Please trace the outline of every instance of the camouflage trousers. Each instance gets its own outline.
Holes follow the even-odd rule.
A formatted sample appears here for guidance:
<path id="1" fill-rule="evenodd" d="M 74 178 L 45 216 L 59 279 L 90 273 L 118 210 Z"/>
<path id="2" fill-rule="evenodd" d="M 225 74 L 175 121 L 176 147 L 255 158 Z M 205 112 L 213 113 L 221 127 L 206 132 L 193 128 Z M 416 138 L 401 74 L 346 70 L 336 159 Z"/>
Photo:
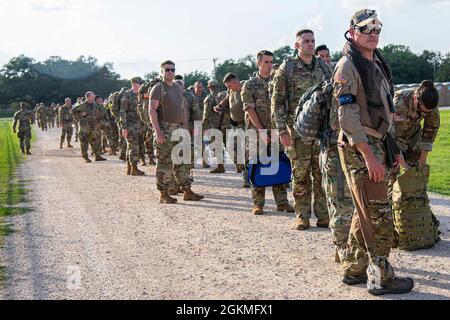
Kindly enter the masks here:
<path id="1" fill-rule="evenodd" d="M 40 118 L 38 119 L 37 119 L 39 126 L 40 127 L 42 131 L 47 131 L 48 129 L 48 122 L 46 118 Z"/>
<path id="2" fill-rule="evenodd" d="M 75 142 L 79 141 L 78 140 L 79 134 L 79 124 L 75 122 L 74 124 L 75 130 Z"/>
<path id="3" fill-rule="evenodd" d="M 19 130 L 17 134 L 17 135 L 19 139 L 20 147 L 23 150 L 30 150 L 31 146 L 31 139 L 32 135 L 31 133 L 31 129 L 30 129 L 22 131 L 23 130 Z"/>
<path id="4" fill-rule="evenodd" d="M 156 150 L 157 164 L 156 169 L 157 189 L 160 191 L 167 191 L 172 183 L 172 177 L 175 176 L 176 184 L 183 188 L 190 187 L 191 185 L 189 174 L 190 174 L 190 164 L 174 164 L 172 160 L 172 151 L 175 145 L 179 143 L 178 141 L 172 142 L 171 139 L 174 131 L 183 127 L 181 125 L 162 122 L 160 124 L 161 130 L 165 138 L 165 142 L 162 144 L 156 143 Z"/>
<path id="5" fill-rule="evenodd" d="M 370 273 L 376 268 L 380 269 L 382 279 L 391 278 L 393 274 L 392 268 L 387 260 L 391 249 L 393 237 L 393 227 L 392 214 L 388 194 L 388 182 L 389 170 L 386 170 L 386 176 L 384 181 L 380 183 L 373 182 L 369 179 L 368 172 L 363 156 L 356 148 L 347 144 L 344 146 L 339 146 L 339 153 L 344 172 L 353 197 L 356 210 L 353 216 L 349 239 L 349 248 L 347 258 L 343 261 L 344 273 L 347 276 L 359 276 L 367 272 L 370 278 Z M 381 140 L 369 136 L 369 145 L 372 151 L 381 163 L 385 164 L 385 157 L 386 158 L 384 146 Z"/>
<path id="6" fill-rule="evenodd" d="M 105 150 L 106 146 L 108 146 L 112 149 L 116 149 L 117 147 L 117 137 L 115 133 L 117 133 L 117 130 L 114 130 L 112 125 L 108 122 L 104 122 L 106 123 L 102 123 L 101 129 L 102 141 L 102 149 Z"/>
<path id="7" fill-rule="evenodd" d="M 118 146 L 121 158 L 123 155 L 124 159 L 126 157 L 127 149 L 127 144 L 126 140 L 122 135 L 122 124 L 119 122 L 117 122 L 118 132 L 119 138 L 118 142 Z"/>
<path id="8" fill-rule="evenodd" d="M 127 163 L 132 164 L 137 164 L 139 161 L 141 157 L 141 151 L 140 138 L 141 132 L 142 130 L 140 126 L 131 126 L 129 127 L 128 128 L 128 135 L 126 139 L 127 144 L 127 148 L 126 155 Z"/>
<path id="9" fill-rule="evenodd" d="M 345 262 L 348 252 L 348 242 L 352 218 L 355 208 L 353 202 L 351 193 L 344 176 L 339 157 L 337 145 L 332 145 L 327 149 L 322 151 L 320 158 L 320 165 L 322 173 L 323 182 L 330 221 L 330 227 L 332 234 L 332 239 L 335 246 L 341 262 Z"/>
<path id="10" fill-rule="evenodd" d="M 150 127 L 146 125 L 144 128 L 144 141 L 145 151 L 150 159 L 154 159 L 155 158 L 154 149 L 154 138 L 153 129 Z"/>
<path id="11" fill-rule="evenodd" d="M 62 145 L 67 138 L 67 143 L 70 144 L 73 133 L 73 129 L 72 124 L 63 124 L 61 135 L 60 144 Z"/>
<path id="12" fill-rule="evenodd" d="M 322 176 L 319 163 L 320 150 L 318 142 L 304 142 L 299 138 L 295 138 L 293 147 L 288 147 L 286 151 L 291 161 L 293 174 L 293 179 L 292 183 L 295 202 L 295 209 L 297 218 L 304 218 L 309 219 L 312 213 L 311 208 L 313 202 L 314 214 L 320 220 L 328 218 L 328 213 L 326 203 L 326 199 L 322 185 Z M 290 133 L 293 138 L 295 134 Z M 289 132 L 293 132 L 292 128 Z"/>
<path id="13" fill-rule="evenodd" d="M 85 127 L 80 127 L 79 136 L 81 150 L 83 157 L 88 157 L 88 151 L 89 145 L 91 145 L 92 153 L 93 151 L 94 155 L 99 156 L 100 152 L 100 138 L 97 130 L 88 127 L 84 128 Z"/>

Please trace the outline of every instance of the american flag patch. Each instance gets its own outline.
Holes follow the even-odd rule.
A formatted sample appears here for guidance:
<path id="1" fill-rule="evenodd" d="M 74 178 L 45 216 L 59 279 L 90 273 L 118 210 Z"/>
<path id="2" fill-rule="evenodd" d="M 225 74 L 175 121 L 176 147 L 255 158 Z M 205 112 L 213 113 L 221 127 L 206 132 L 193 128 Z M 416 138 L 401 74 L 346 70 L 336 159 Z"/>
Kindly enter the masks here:
<path id="1" fill-rule="evenodd" d="M 334 78 L 335 82 L 337 82 L 343 85 L 345 85 L 348 81 L 348 77 L 345 75 L 341 73 L 337 73 Z"/>

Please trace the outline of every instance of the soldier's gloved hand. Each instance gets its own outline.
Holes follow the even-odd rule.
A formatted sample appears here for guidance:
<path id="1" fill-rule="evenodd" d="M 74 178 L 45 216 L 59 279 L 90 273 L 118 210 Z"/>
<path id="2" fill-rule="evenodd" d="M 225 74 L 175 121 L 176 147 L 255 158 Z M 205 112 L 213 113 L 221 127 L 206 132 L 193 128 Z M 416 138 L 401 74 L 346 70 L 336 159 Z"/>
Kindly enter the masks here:
<path id="1" fill-rule="evenodd" d="M 216 106 L 213 108 L 216 113 L 220 113 L 222 110 L 223 109 L 219 106 Z"/>

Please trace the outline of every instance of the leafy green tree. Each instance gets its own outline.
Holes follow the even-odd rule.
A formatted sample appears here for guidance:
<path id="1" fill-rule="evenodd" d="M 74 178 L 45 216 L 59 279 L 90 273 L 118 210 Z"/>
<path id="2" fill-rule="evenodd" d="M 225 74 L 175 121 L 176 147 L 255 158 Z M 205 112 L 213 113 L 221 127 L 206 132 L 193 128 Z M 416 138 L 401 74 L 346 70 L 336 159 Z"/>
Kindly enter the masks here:
<path id="1" fill-rule="evenodd" d="M 200 81 L 202 82 L 205 88 L 206 88 L 207 84 L 211 77 L 205 72 L 199 71 L 196 71 L 185 74 L 184 75 L 185 87 L 187 88 L 195 84 L 195 82 Z"/>

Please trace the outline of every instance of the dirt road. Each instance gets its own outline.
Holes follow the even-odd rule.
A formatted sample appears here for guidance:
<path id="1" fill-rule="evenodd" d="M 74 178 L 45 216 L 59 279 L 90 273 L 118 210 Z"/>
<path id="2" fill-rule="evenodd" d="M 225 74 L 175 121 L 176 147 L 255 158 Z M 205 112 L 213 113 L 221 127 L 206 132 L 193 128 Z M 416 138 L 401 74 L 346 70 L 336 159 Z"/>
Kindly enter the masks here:
<path id="1" fill-rule="evenodd" d="M 240 178 L 232 172 L 219 176 L 212 176 L 205 170 L 196 170 L 194 189 L 207 196 L 204 202 L 185 204 L 180 197 L 180 204 L 172 206 L 159 205 L 153 168 L 146 168 L 147 177 L 131 178 L 124 174 L 124 164 L 111 156 L 105 163 L 84 164 L 79 155 L 79 148 L 58 150 L 59 130 L 55 129 L 44 134 L 40 132 L 31 157 L 22 167 L 21 178 L 30 180 L 30 205 L 35 211 L 8 219 L 16 231 L 5 239 L 5 246 L 1 251 L 1 259 L 7 266 L 7 281 L 0 297 L 7 299 L 290 299 L 372 299 L 363 286 L 349 287 L 340 283 L 340 271 L 334 261 L 334 252 L 329 231 L 315 228 L 305 232 L 293 231 L 294 215 L 275 212 L 273 196 L 269 196 L 266 215 L 257 218 L 250 214 L 251 202 L 251 191 L 240 189 Z M 383 297 L 387 299 L 450 299 L 450 199 L 432 195 L 433 209 L 442 223 L 443 241 L 434 249 L 412 253 L 393 251 L 391 261 L 399 274 L 412 276 L 416 282 L 415 291 L 407 295 Z"/>

